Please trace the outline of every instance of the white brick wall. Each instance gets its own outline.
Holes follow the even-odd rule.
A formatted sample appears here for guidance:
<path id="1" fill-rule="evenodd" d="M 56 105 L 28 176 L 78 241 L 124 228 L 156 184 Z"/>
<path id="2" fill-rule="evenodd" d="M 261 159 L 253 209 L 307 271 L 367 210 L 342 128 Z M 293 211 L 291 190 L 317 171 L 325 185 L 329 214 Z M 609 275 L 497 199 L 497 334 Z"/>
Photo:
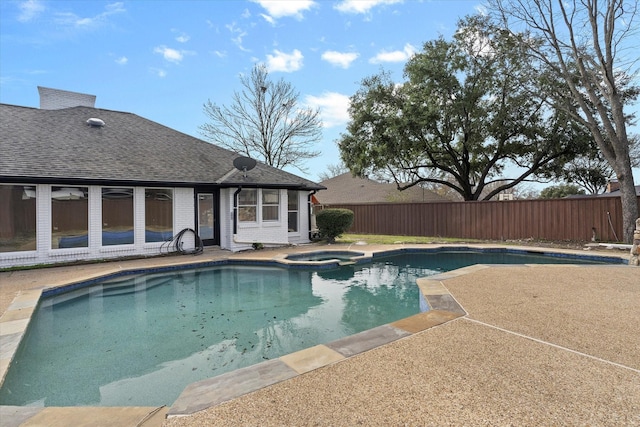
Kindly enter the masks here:
<path id="1" fill-rule="evenodd" d="M 261 196 L 258 197 L 258 221 L 254 223 L 242 222 L 237 222 L 237 235 L 233 236 L 233 199 L 236 188 L 221 190 L 220 195 L 221 203 L 220 210 L 221 248 L 236 251 L 251 249 L 253 243 L 262 243 L 265 247 L 309 242 L 308 233 L 308 207 L 307 198 L 308 192 L 298 192 L 299 202 L 299 233 L 288 233 L 288 209 L 287 190 L 280 190 L 280 199 L 279 220 L 274 222 L 268 221 L 261 221 Z"/>
<path id="2" fill-rule="evenodd" d="M 193 188 L 176 188 L 174 191 L 174 235 L 186 228 L 195 229 L 195 196 Z M 183 249 L 187 250 L 195 248 L 195 239 L 193 233 L 186 233 L 183 240 L 184 244 Z"/>
<path id="3" fill-rule="evenodd" d="M 37 250 L 31 251 L 0 253 L 0 269 L 6 267 L 113 258 L 138 255 L 155 255 L 166 251 L 167 245 L 161 242 L 145 243 L 145 187 L 134 187 L 134 245 L 102 246 L 102 186 L 89 186 L 89 200 L 88 207 L 89 221 L 88 238 L 89 246 L 85 248 L 51 249 L 51 185 L 36 185 L 36 230 Z M 234 239 L 233 230 L 233 194 L 237 188 L 220 189 L 220 248 L 235 251 L 251 249 L 254 242 L 269 246 L 304 243 L 309 242 L 308 203 L 308 192 L 298 192 L 299 202 L 299 231 L 295 233 L 288 233 L 287 190 L 280 190 L 280 202 L 279 221 L 272 222 L 238 223 L 238 232 Z M 174 203 L 173 205 L 174 235 L 186 228 L 195 229 L 195 193 L 193 188 L 173 188 Z M 183 249 L 188 250 L 196 247 L 193 233 L 185 233 L 183 241 Z"/>
<path id="4" fill-rule="evenodd" d="M 45 264 L 83 260 L 105 259 L 136 255 L 155 255 L 160 253 L 163 242 L 145 243 L 145 187 L 134 187 L 134 228 L 135 236 L 133 245 L 126 245 L 102 246 L 102 186 L 89 186 L 89 195 L 88 212 L 89 216 L 88 237 L 89 246 L 84 248 L 51 249 L 51 215 L 50 211 L 51 185 L 36 185 L 36 250 L 32 251 L 0 253 L 0 268 L 28 265 Z M 195 228 L 194 213 L 194 190 L 190 188 L 173 188 L 174 200 L 173 209 L 174 235 L 184 228 Z M 195 240 L 192 233 L 186 233 L 184 239 L 183 249 L 193 249 Z"/>

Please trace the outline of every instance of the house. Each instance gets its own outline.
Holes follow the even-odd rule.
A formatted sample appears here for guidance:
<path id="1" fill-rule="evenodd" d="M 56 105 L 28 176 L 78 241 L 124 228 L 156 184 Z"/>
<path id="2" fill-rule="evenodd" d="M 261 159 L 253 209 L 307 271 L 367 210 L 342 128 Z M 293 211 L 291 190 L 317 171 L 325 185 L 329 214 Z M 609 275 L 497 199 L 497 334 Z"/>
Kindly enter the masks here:
<path id="1" fill-rule="evenodd" d="M 414 186 L 399 192 L 395 183 L 381 183 L 365 178 L 354 177 L 348 172 L 321 182 L 320 184 L 327 189 L 314 197 L 318 204 L 324 207 L 331 207 L 332 205 L 349 204 L 386 203 L 407 203 L 440 202 L 448 201 L 447 199 L 429 190 L 418 186 Z"/>
<path id="2" fill-rule="evenodd" d="M 123 257 L 156 255 L 174 249 L 191 253 L 200 247 L 213 245 L 233 251 L 249 249 L 257 242 L 265 246 L 306 243 L 310 240 L 311 210 L 310 197 L 324 186 L 237 154 L 131 113 L 95 108 L 95 96 L 40 87 L 40 109 L 0 104 L 0 267 Z"/>

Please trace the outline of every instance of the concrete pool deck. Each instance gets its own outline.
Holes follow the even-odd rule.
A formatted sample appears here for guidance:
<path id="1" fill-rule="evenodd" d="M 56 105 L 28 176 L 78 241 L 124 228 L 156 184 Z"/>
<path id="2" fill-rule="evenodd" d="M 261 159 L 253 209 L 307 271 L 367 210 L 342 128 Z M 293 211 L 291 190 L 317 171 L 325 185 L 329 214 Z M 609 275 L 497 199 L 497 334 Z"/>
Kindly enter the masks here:
<path id="1" fill-rule="evenodd" d="M 109 425 L 178 426 L 220 425 L 568 425 L 640 425 L 640 269 L 623 265 L 609 266 L 531 265 L 527 266 L 475 266 L 419 281 L 420 288 L 435 310 L 351 337 L 278 358 L 278 366 L 267 366 L 256 385 L 255 377 L 238 375 L 194 385 L 191 397 L 187 389 L 171 408 L 36 408 L 0 407 L 0 421 L 3 426 Z M 200 256 L 166 257 L 0 273 L 0 370 L 7 372 L 6 348 L 15 345 L 16 331 L 24 328 L 43 288 L 84 280 L 122 270 L 231 258 L 259 258 L 267 261 L 286 253 L 319 250 L 345 250 L 346 245 L 309 246 L 276 251 L 270 250 L 236 254 L 212 250 Z M 438 247 L 444 245 L 370 245 L 351 248 L 359 252 L 412 247 Z M 602 255 L 627 257 L 626 252 L 607 252 Z M 463 245 L 486 248 L 497 245 Z M 277 375 L 275 380 L 264 379 L 269 375 Z M 231 401 L 220 395 L 229 392 Z"/>

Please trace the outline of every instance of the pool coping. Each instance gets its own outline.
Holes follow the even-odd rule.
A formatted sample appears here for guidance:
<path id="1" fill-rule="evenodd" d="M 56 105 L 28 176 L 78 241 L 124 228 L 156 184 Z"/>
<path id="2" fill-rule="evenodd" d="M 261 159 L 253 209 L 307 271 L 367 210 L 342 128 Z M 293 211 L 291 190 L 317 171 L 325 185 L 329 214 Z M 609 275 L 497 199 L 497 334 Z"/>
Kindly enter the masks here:
<path id="1" fill-rule="evenodd" d="M 496 265 L 479 264 L 416 280 L 422 296 L 429 306 L 428 311 L 328 343 L 319 345 L 280 357 L 264 363 L 273 362 L 266 371 L 280 372 L 278 375 L 265 375 L 262 363 L 194 383 L 186 387 L 167 412 L 167 417 L 188 415 L 250 392 L 331 364 L 466 315 L 464 310 L 446 288 L 443 281 Z M 196 262 L 188 262 L 145 268 L 125 268 L 77 281 L 31 290 L 21 291 L 0 318 L 0 356 L 1 384 L 22 338 L 28 327 L 30 318 L 35 311 L 41 297 L 68 291 L 106 279 L 145 272 L 156 272 L 221 265 L 274 265 L 292 268 L 303 267 L 335 268 L 339 265 L 338 261 L 297 262 L 285 259 L 288 254 L 278 254 L 269 258 L 252 256 L 257 254 L 249 253 L 239 257 Z M 365 253 L 355 262 L 364 263 L 376 257 L 415 252 L 426 253 L 442 251 L 506 252 L 522 254 L 545 255 L 590 260 L 604 260 L 622 266 L 626 260 L 623 256 L 597 255 L 585 254 L 577 251 L 540 248 L 525 248 L 488 245 L 400 245 L 399 247 L 368 250 L 358 247 L 358 252 Z M 229 379 L 240 387 L 229 391 Z M 308 248 L 297 248 L 310 253 Z M 343 247 L 335 252 L 346 252 Z M 273 370 L 275 364 L 279 365 L 277 370 Z M 329 248 L 322 252 L 333 252 Z"/>

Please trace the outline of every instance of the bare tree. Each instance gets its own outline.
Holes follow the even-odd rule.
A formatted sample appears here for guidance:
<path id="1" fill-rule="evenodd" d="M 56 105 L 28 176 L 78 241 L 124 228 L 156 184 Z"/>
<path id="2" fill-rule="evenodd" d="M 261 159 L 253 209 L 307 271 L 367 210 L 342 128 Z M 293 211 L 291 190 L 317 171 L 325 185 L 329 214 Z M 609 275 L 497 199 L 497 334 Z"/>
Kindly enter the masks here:
<path id="1" fill-rule="evenodd" d="M 219 106 L 208 100 L 204 107 L 204 111 L 211 121 L 200 126 L 200 132 L 207 140 L 228 149 L 263 161 L 267 164 L 279 168 L 291 166 L 305 173 L 304 162 L 321 154 L 311 149 L 312 145 L 320 140 L 322 135 L 322 123 L 319 109 L 303 108 L 298 106 L 299 93 L 289 83 L 282 80 L 273 83 L 269 78 L 268 71 L 264 65 L 255 65 L 250 74 L 241 76 L 240 80 L 243 87 L 242 92 L 234 92 L 232 104 L 228 106 Z"/>
<path id="2" fill-rule="evenodd" d="M 349 169 L 342 163 L 340 162 L 336 164 L 328 164 L 325 171 L 321 172 L 318 177 L 320 181 L 324 181 L 335 177 L 343 174 L 349 172 Z"/>
<path id="3" fill-rule="evenodd" d="M 588 128 L 604 157 L 611 166 L 620 184 L 623 219 L 624 241 L 631 241 L 638 211 L 630 154 L 630 143 L 626 128 L 632 116 L 625 113 L 625 108 L 638 97 L 638 87 L 633 84 L 633 77 L 638 71 L 637 45 L 633 45 L 639 27 L 637 23 L 638 1 L 631 0 L 490 0 L 491 6 L 506 27 L 515 33 L 524 30 L 529 33 L 528 43 L 533 60 L 550 70 L 551 78 L 562 82 L 569 92 L 559 91 L 550 94 L 556 108 L 564 110 L 573 118 Z"/>

